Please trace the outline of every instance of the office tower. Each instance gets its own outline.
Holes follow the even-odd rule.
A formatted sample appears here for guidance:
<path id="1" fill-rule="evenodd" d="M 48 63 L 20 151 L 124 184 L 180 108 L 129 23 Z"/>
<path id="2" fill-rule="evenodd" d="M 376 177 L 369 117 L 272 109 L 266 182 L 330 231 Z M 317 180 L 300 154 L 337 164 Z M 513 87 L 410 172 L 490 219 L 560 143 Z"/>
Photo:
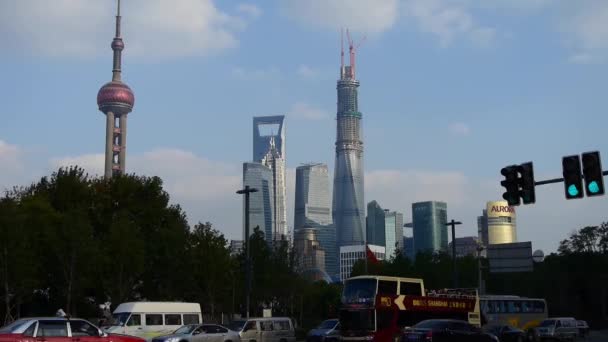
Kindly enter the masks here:
<path id="1" fill-rule="evenodd" d="M 284 116 L 263 116 L 253 118 L 253 161 L 261 163 L 271 169 L 272 173 L 273 195 L 273 223 L 271 239 L 276 240 L 289 239 L 290 235 L 288 231 L 287 222 L 286 199 L 285 151 L 285 139 Z"/>
<path id="2" fill-rule="evenodd" d="M 332 222 L 330 203 L 329 178 L 327 165 L 319 163 L 312 163 L 299 166 L 296 169 L 295 202 L 294 219 L 294 236 L 301 229 L 308 227 L 314 228 L 316 236 L 320 246 L 325 252 L 325 270 L 331 276 L 337 278 L 338 272 L 338 256 L 336 242 L 336 232 Z"/>
<path id="3" fill-rule="evenodd" d="M 445 202 L 430 201 L 426 202 L 412 203 L 413 232 L 415 253 L 427 251 L 434 252 L 447 249 L 448 242 L 447 212 L 447 205 Z"/>
<path id="4" fill-rule="evenodd" d="M 481 227 L 482 232 L 481 237 L 487 236 L 487 241 L 486 245 L 509 243 L 517 242 L 516 227 L 516 217 L 515 208 L 508 205 L 507 201 L 488 201 L 484 212 L 484 216 L 481 217 Z"/>
<path id="5" fill-rule="evenodd" d="M 369 202 L 367 206 L 366 231 L 366 243 L 369 244 L 381 246 L 386 246 L 386 237 L 385 226 L 386 222 L 385 213 L 384 209 L 379 205 L 377 201 L 373 200 L 374 201 Z"/>
<path id="6" fill-rule="evenodd" d="M 363 143 L 361 133 L 361 121 L 362 115 L 358 108 L 358 98 L 357 89 L 359 85 L 355 72 L 355 49 L 353 43 L 349 38 L 350 66 L 344 66 L 344 51 L 342 47 L 341 57 L 340 78 L 337 82 L 337 136 L 335 145 L 336 151 L 332 212 L 337 234 L 338 246 L 342 246 L 364 244 L 365 236 L 364 180 L 363 165 Z"/>
<path id="7" fill-rule="evenodd" d="M 317 228 L 308 227 L 300 227 L 294 234 L 294 248 L 297 254 L 299 270 L 304 276 L 313 281 L 323 280 L 330 283 L 332 282 L 331 278 L 327 273 L 325 268 L 326 262 L 326 255 L 325 250 L 321 247 L 319 239 L 317 235 Z"/>
<path id="8" fill-rule="evenodd" d="M 403 240 L 403 255 L 404 255 L 408 258 L 413 261 L 415 257 L 414 244 L 414 238 L 412 237 L 405 237 L 404 235 Z"/>
<path id="9" fill-rule="evenodd" d="M 242 240 L 231 240 L 229 250 L 230 248 L 230 253 L 232 256 L 236 256 L 242 252 L 244 244 L 244 241 Z"/>
<path id="10" fill-rule="evenodd" d="M 115 28 L 115 36 L 112 42 L 111 47 L 113 51 L 113 74 L 111 82 L 107 83 L 100 88 L 97 97 L 98 109 L 106 115 L 105 163 L 104 174 L 105 178 L 109 178 L 116 174 L 122 174 L 125 172 L 126 158 L 127 116 L 132 110 L 134 105 L 134 94 L 128 85 L 121 80 L 121 53 L 125 46 L 121 36 L 120 0 L 118 0 Z"/>
<path id="11" fill-rule="evenodd" d="M 403 214 L 395 211 L 392 212 L 387 209 L 385 211 L 385 234 L 386 258 L 387 260 L 395 256 L 396 250 L 403 248 Z"/>
<path id="12" fill-rule="evenodd" d="M 249 208 L 250 228 L 250 234 L 253 234 L 255 227 L 258 227 L 264 234 L 266 240 L 270 245 L 273 240 L 274 217 L 273 194 L 273 174 L 271 169 L 261 163 L 247 162 L 243 164 L 243 186 L 247 186 L 257 189 L 258 191 L 250 194 Z M 245 218 L 245 196 L 243 196 L 243 217 Z M 245 231 L 245 226 L 243 226 L 243 240 L 246 240 Z M 246 220 L 243 220 L 244 225 Z"/>
<path id="13" fill-rule="evenodd" d="M 477 254 L 478 243 L 479 241 L 477 237 L 473 236 L 464 237 L 456 238 L 456 257 L 463 257 L 469 255 L 476 256 Z M 451 255 L 453 241 L 448 244 L 448 250 Z"/>
<path id="14" fill-rule="evenodd" d="M 477 217 L 478 230 L 478 234 L 479 240 L 483 246 L 487 246 L 488 244 L 488 223 L 487 210 L 483 208 L 482 215 Z"/>
<path id="15" fill-rule="evenodd" d="M 353 267 L 356 262 L 360 260 L 365 260 L 367 254 L 365 245 L 353 245 L 351 246 L 341 246 L 339 252 L 340 250 L 340 276 L 339 280 L 342 282 L 346 279 L 350 277 Z M 384 246 L 368 245 L 367 246 L 374 255 L 378 260 L 385 260 L 386 255 Z"/>

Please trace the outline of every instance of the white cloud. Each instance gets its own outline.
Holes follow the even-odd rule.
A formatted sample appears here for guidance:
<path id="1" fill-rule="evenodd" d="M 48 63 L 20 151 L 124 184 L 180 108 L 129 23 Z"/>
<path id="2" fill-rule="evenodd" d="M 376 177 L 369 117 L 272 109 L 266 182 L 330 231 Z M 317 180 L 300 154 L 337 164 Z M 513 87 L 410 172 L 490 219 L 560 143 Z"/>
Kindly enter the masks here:
<path id="1" fill-rule="evenodd" d="M 296 102 L 288 112 L 288 116 L 296 119 L 309 120 L 321 120 L 326 119 L 330 117 L 330 113 L 328 111 L 318 108 L 312 106 L 306 103 L 302 102 Z"/>
<path id="2" fill-rule="evenodd" d="M 413 19 L 419 30 L 437 36 L 442 47 L 446 47 L 453 43 L 458 37 L 465 37 L 476 44 L 483 45 L 487 45 L 495 39 L 495 29 L 478 25 L 464 2 L 460 2 L 444 0 L 408 0 L 404 2 L 404 11 L 405 17 Z"/>
<path id="3" fill-rule="evenodd" d="M 565 33 L 568 41 L 571 46 L 576 52 L 570 59 L 571 62 L 585 64 L 601 61 L 608 55 L 608 2 L 601 0 L 589 0 L 571 8 L 565 8 L 560 29 Z"/>
<path id="4" fill-rule="evenodd" d="M 238 11 L 248 15 L 249 16 L 253 18 L 257 18 L 261 16 L 262 14 L 262 10 L 258 7 L 252 4 L 245 3 L 237 5 L 237 9 Z"/>
<path id="5" fill-rule="evenodd" d="M 470 133 L 470 126 L 464 123 L 460 122 L 456 122 L 449 125 L 448 129 L 453 135 L 462 136 L 468 136 Z"/>
<path id="6" fill-rule="evenodd" d="M 281 4 L 285 13 L 290 17 L 304 24 L 319 27 L 334 29 L 338 29 L 342 27 L 347 27 L 354 31 L 377 33 L 385 31 L 389 29 L 396 23 L 398 16 L 398 0 L 309 0 L 305 1 L 297 0 L 283 0 Z"/>
<path id="7" fill-rule="evenodd" d="M 131 56 L 144 56 L 148 58 L 159 58 L 194 55 L 198 56 L 211 54 L 239 45 L 235 34 L 246 26 L 245 19 L 222 12 L 217 8 L 212 0 L 133 0 L 123 2 L 122 17 L 123 35 L 126 46 L 125 53 Z M 90 56 L 108 52 L 109 43 L 113 35 L 115 2 L 94 0 L 19 0 L 19 1 L 0 1 L 0 39 L 7 45 L 41 54 L 62 57 Z"/>
<path id="8" fill-rule="evenodd" d="M 233 67 L 231 71 L 232 76 L 239 79 L 244 80 L 259 80 L 278 77 L 279 75 L 279 70 L 277 67 L 273 67 L 256 69 L 248 69 L 240 67 Z"/>
<path id="9" fill-rule="evenodd" d="M 10 144 L 0 139 L 0 192 L 11 188 L 16 184 L 10 181 L 15 180 L 21 180 L 25 167 L 23 157 L 23 151 L 18 146 Z"/>

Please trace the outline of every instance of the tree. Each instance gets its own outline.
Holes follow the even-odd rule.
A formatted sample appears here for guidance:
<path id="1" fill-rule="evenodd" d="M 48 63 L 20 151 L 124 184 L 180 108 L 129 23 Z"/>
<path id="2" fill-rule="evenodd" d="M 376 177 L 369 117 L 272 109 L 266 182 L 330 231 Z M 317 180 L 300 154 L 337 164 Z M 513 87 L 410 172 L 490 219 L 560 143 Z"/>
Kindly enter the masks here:
<path id="1" fill-rule="evenodd" d="M 226 272 L 232 267 L 230 252 L 227 246 L 227 241 L 221 233 L 217 230 L 212 228 L 211 223 L 207 222 L 203 224 L 199 222 L 194 228 L 189 239 L 189 244 L 192 266 L 194 280 L 193 285 L 203 293 L 202 302 L 208 304 L 211 316 L 215 316 L 216 309 L 216 305 L 222 296 L 225 298 L 229 296 L 231 289 L 225 285 L 231 281 L 229 272 Z"/>
<path id="2" fill-rule="evenodd" d="M 558 250 L 559 254 L 580 253 L 608 253 L 608 223 L 603 223 L 599 226 L 588 226 L 572 233 L 569 238 L 561 241 Z"/>

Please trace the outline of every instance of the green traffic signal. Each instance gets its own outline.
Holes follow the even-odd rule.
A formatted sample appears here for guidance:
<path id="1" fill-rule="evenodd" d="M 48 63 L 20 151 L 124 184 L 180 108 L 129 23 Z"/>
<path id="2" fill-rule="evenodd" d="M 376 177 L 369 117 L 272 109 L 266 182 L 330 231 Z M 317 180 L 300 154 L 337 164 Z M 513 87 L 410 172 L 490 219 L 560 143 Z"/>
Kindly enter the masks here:
<path id="1" fill-rule="evenodd" d="M 596 152 L 588 152 L 582 154 L 582 161 L 584 181 L 586 186 L 586 192 L 587 196 L 599 196 L 604 194 L 603 174 L 599 152 L 595 151 Z"/>
<path id="2" fill-rule="evenodd" d="M 568 195 L 569 195 L 574 198 L 575 197 L 579 194 L 579 191 L 575 184 L 573 184 L 568 187 Z"/>
<path id="3" fill-rule="evenodd" d="M 588 185 L 588 191 L 592 194 L 597 194 L 600 190 L 600 188 L 597 182 L 595 181 L 591 181 Z"/>
<path id="4" fill-rule="evenodd" d="M 584 197 L 583 186 L 583 177 L 581 167 L 580 157 L 577 155 L 573 155 L 571 156 L 567 156 L 562 158 L 563 174 L 564 181 L 565 195 L 566 199 L 575 199 Z"/>

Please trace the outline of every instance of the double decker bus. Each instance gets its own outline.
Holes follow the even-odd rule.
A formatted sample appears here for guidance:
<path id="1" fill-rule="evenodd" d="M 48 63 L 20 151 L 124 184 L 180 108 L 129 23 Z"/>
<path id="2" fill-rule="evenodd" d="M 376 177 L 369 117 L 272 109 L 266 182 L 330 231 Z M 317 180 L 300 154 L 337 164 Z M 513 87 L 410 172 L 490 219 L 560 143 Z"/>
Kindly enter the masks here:
<path id="1" fill-rule="evenodd" d="M 530 336 L 533 332 L 533 328 L 537 327 L 543 320 L 547 319 L 548 315 L 547 305 L 545 299 L 535 298 L 529 298 L 517 296 L 505 295 L 484 295 L 480 297 L 481 314 L 487 324 L 508 325 L 524 330 Z"/>
<path id="2" fill-rule="evenodd" d="M 476 289 L 447 289 L 435 291 L 426 291 L 423 279 L 379 276 L 360 276 L 346 279 L 341 300 L 342 304 L 339 315 L 341 330 L 341 339 L 345 341 L 376 341 L 380 342 L 399 341 L 404 328 L 410 327 L 423 320 L 447 318 L 452 319 L 461 319 L 479 327 L 481 322 L 479 297 Z"/>

